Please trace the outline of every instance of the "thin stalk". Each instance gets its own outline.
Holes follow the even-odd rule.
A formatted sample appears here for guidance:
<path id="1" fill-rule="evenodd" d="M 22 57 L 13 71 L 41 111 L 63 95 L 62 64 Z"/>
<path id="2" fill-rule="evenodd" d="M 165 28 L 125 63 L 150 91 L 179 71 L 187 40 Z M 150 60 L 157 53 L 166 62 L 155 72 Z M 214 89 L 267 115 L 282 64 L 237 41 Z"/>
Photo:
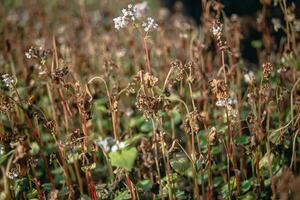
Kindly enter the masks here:
<path id="1" fill-rule="evenodd" d="M 106 90 L 107 96 L 109 103 L 111 113 L 112 123 L 113 135 L 115 140 L 118 140 L 119 139 L 116 127 L 116 114 L 113 108 L 113 104 L 111 100 L 111 96 L 107 85 L 105 80 L 101 77 L 100 76 L 96 76 L 92 78 L 88 81 L 87 85 L 91 84 L 94 80 L 98 80 L 97 79 L 101 81 L 104 85 Z"/>
<path id="2" fill-rule="evenodd" d="M 269 174 L 271 182 L 272 198 L 272 200 L 275 200 L 276 198 L 276 189 L 274 180 L 273 176 L 272 167 L 272 161 L 270 156 L 271 156 L 270 142 L 269 138 L 269 134 L 270 118 L 270 112 L 272 111 L 268 110 L 267 115 L 267 122 L 266 126 L 267 138 L 266 146 L 267 152 L 268 166 Z"/>
<path id="3" fill-rule="evenodd" d="M 147 66 L 147 70 L 150 74 L 151 72 L 151 70 L 150 61 L 148 49 L 147 41 L 147 37 L 146 35 L 143 39 L 144 48 L 145 52 L 146 62 Z"/>
<path id="4" fill-rule="evenodd" d="M 237 196 L 241 195 L 240 194 L 240 180 L 238 172 L 236 157 L 235 146 L 233 141 L 233 137 L 231 129 L 231 123 L 229 118 L 228 109 L 226 106 L 226 112 L 227 124 L 227 128 L 229 140 L 229 152 L 232 151 L 230 154 L 231 154 L 231 158 L 233 163 L 234 171 L 235 176 L 237 184 Z"/>
<path id="5" fill-rule="evenodd" d="M 226 70 L 225 65 L 225 54 L 223 50 L 221 52 L 221 57 L 222 67 L 224 78 L 225 84 L 227 84 Z"/>

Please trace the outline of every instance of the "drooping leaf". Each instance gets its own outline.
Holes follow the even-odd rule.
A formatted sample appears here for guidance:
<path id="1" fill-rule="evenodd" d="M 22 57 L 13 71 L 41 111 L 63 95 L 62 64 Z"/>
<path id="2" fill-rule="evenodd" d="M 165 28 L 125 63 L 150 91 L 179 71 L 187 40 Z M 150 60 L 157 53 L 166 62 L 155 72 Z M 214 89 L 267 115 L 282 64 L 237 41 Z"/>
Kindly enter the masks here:
<path id="1" fill-rule="evenodd" d="M 0 166 L 4 163 L 7 158 L 15 151 L 13 150 L 11 151 L 6 154 L 0 155 Z"/>
<path id="2" fill-rule="evenodd" d="M 38 194 L 37 190 L 33 188 L 34 189 L 29 190 L 26 196 L 27 196 L 28 199 L 33 199 L 37 197 L 38 195 Z"/>
<path id="3" fill-rule="evenodd" d="M 131 148 L 124 149 L 120 151 L 112 152 L 109 153 L 109 155 L 111 162 L 112 166 L 124 168 L 129 171 L 131 171 L 132 168 L 134 163 L 137 156 L 137 150 L 135 147 L 131 147 Z"/>
<path id="4" fill-rule="evenodd" d="M 184 174 L 189 167 L 190 167 L 190 163 L 188 159 L 185 155 L 181 154 L 177 154 L 170 160 L 170 164 L 173 169 L 177 172 L 181 174 Z"/>

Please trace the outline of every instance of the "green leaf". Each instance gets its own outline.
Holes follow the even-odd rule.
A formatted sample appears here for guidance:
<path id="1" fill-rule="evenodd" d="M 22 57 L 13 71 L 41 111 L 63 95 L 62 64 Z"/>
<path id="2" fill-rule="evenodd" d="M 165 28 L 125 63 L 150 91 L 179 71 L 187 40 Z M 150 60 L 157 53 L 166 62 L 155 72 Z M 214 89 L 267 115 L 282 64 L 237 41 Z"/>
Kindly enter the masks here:
<path id="1" fill-rule="evenodd" d="M 246 120 L 248 116 L 251 111 L 251 109 L 247 106 L 242 106 L 240 109 L 240 115 L 239 113 L 240 117 L 240 120 Z"/>
<path id="2" fill-rule="evenodd" d="M 245 200 L 252 200 L 257 199 L 255 194 L 254 193 L 250 193 L 248 192 L 247 194 L 240 197 L 240 199 Z"/>
<path id="3" fill-rule="evenodd" d="M 50 191 L 52 190 L 52 186 L 51 183 L 45 183 L 41 185 L 43 190 Z"/>
<path id="4" fill-rule="evenodd" d="M 176 199 L 179 199 L 183 200 L 188 198 L 185 194 L 185 192 L 183 191 L 176 191 Z"/>
<path id="5" fill-rule="evenodd" d="M 181 116 L 179 112 L 179 111 L 176 110 L 171 113 L 174 121 L 174 124 L 179 124 L 181 120 Z"/>
<path id="6" fill-rule="evenodd" d="M 145 121 L 144 117 L 138 116 L 140 117 L 134 117 L 129 120 L 129 127 L 131 127 L 132 128 L 141 126 Z"/>
<path id="7" fill-rule="evenodd" d="M 147 122 L 143 124 L 140 128 L 141 131 L 144 132 L 148 133 L 152 131 L 152 126 L 150 122 Z"/>
<path id="8" fill-rule="evenodd" d="M 250 189 L 252 185 L 251 181 L 247 180 L 243 181 L 241 184 L 241 188 L 242 192 L 246 192 Z"/>
<path id="9" fill-rule="evenodd" d="M 146 180 L 142 180 L 138 182 L 136 186 L 139 188 L 140 188 L 144 191 L 142 192 L 146 192 L 150 191 L 151 187 L 152 187 L 152 183 L 150 179 L 149 181 L 148 179 Z"/>
<path id="10" fill-rule="evenodd" d="M 33 198 L 37 197 L 38 193 L 36 189 L 32 189 L 26 194 L 28 195 L 26 195 L 28 199 L 35 199 Z"/>
<path id="11" fill-rule="evenodd" d="M 18 179 L 15 181 L 14 190 L 16 199 L 20 199 L 23 192 L 26 191 L 26 190 L 28 186 L 28 179 L 26 178 L 21 178 L 23 179 Z"/>
<path id="12" fill-rule="evenodd" d="M 264 167 L 267 167 L 269 164 L 268 159 L 268 155 L 269 157 L 270 155 L 270 159 L 271 163 L 274 157 L 274 154 L 273 153 L 269 153 L 271 154 L 269 155 L 266 153 L 259 162 L 259 167 L 260 169 Z"/>
<path id="13" fill-rule="evenodd" d="M 128 190 L 125 191 L 121 193 L 116 197 L 115 196 L 114 200 L 124 200 L 132 198 L 131 197 Z"/>
<path id="14" fill-rule="evenodd" d="M 249 144 L 250 140 L 250 137 L 248 136 L 243 135 L 238 137 L 237 137 L 235 141 L 236 141 L 236 145 L 245 145 Z"/>
<path id="15" fill-rule="evenodd" d="M 134 144 L 141 140 L 141 139 L 145 137 L 145 135 L 143 134 L 137 134 L 133 136 L 125 141 L 125 144 L 129 146 L 130 145 Z"/>
<path id="16" fill-rule="evenodd" d="M 251 46 L 257 49 L 260 49 L 262 46 L 262 41 L 260 40 L 255 40 L 251 41 Z"/>
<path id="17" fill-rule="evenodd" d="M 112 166 L 124 168 L 129 171 L 131 171 L 132 168 L 134 163 L 137 156 L 137 150 L 135 147 L 131 147 L 133 148 L 124 149 L 120 151 L 112 152 L 109 153 L 109 155 L 111 162 Z"/>
<path id="18" fill-rule="evenodd" d="M 30 144 L 31 149 L 30 150 L 31 155 L 37 155 L 38 154 L 40 149 L 39 145 L 35 142 L 34 142 Z"/>
<path id="19" fill-rule="evenodd" d="M 176 154 L 175 157 L 170 160 L 170 164 L 173 169 L 177 172 L 181 174 L 184 174 L 190 166 L 190 162 L 189 161 L 187 157 L 186 159 L 186 156 L 182 154 Z"/>

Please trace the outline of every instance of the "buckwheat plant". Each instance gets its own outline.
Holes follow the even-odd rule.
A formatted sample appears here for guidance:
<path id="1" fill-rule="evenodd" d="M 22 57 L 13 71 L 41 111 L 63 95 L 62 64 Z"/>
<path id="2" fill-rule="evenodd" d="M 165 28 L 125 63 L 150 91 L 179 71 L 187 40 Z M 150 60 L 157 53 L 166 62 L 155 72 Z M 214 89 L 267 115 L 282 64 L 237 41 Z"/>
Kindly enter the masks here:
<path id="1" fill-rule="evenodd" d="M 131 25 L 132 26 L 136 28 L 140 33 L 140 34 L 143 38 L 143 43 L 145 52 L 145 56 L 147 65 L 147 71 L 151 73 L 150 59 L 147 41 L 149 32 L 150 32 L 157 29 L 158 25 L 152 17 L 147 16 L 148 11 L 149 9 L 146 1 L 142 3 L 139 3 L 134 5 L 130 4 L 126 8 L 122 9 L 122 14 L 119 16 L 113 19 L 114 23 L 114 27 L 118 30 L 125 28 Z"/>

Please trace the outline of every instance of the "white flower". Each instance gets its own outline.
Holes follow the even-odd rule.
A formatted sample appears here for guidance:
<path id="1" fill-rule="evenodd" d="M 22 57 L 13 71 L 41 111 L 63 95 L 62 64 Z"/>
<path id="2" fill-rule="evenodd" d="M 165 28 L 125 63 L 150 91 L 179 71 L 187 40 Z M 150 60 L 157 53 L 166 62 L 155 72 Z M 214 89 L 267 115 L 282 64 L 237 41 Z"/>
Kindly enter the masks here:
<path id="1" fill-rule="evenodd" d="M 275 32 L 279 32 L 278 31 L 282 26 L 280 20 L 281 19 L 275 18 L 274 18 L 271 20 L 274 28 Z"/>
<path id="2" fill-rule="evenodd" d="M 108 137 L 102 140 L 98 140 L 97 139 L 96 144 L 101 147 L 103 151 L 108 152 L 113 152 L 124 149 L 126 146 L 125 142 L 121 142 L 112 138 L 113 137 Z"/>
<path id="3" fill-rule="evenodd" d="M 244 80 L 245 82 L 250 84 L 253 83 L 254 79 L 254 75 L 253 71 L 249 71 L 248 73 L 244 74 Z"/>
<path id="4" fill-rule="evenodd" d="M 237 102 L 237 100 L 232 98 L 227 98 L 229 99 L 221 99 L 216 102 L 216 106 L 220 107 L 231 106 L 236 104 Z"/>
<path id="5" fill-rule="evenodd" d="M 121 10 L 122 14 L 122 15 L 113 19 L 115 27 L 118 30 L 124 28 L 128 25 L 130 21 L 135 21 L 136 17 L 136 12 L 134 10 L 132 5 L 130 3 L 125 10 L 125 8 Z"/>
<path id="6" fill-rule="evenodd" d="M 13 87 L 16 83 L 17 80 L 16 79 L 14 76 L 11 76 L 7 74 L 4 74 L 0 77 L 2 78 L 2 82 L 4 83 L 6 87 L 10 88 L 14 88 Z"/>
<path id="7" fill-rule="evenodd" d="M 144 3 L 139 3 L 134 5 L 134 6 L 130 4 L 125 8 L 121 10 L 122 14 L 120 16 L 113 19 L 114 23 L 116 29 L 119 30 L 126 27 L 129 24 L 134 22 L 136 23 L 140 23 L 140 21 L 136 22 L 134 21 L 140 20 L 145 16 L 148 10 L 148 7 L 147 2 L 142 2 Z M 156 29 L 158 25 L 155 23 L 153 18 L 149 17 L 148 17 L 146 21 L 142 22 L 142 26 L 145 32 L 146 31 L 147 32 L 151 30 L 152 29 Z"/>
<path id="8" fill-rule="evenodd" d="M 146 21 L 142 23 L 142 27 L 143 27 L 145 32 L 147 32 L 151 30 L 152 29 L 156 29 L 158 26 L 157 22 L 156 24 L 153 18 L 149 17 L 148 17 Z"/>
<path id="9" fill-rule="evenodd" d="M 141 2 L 143 3 L 139 3 L 134 6 L 133 10 L 134 10 L 136 14 L 136 18 L 139 19 L 143 17 L 145 14 L 146 16 L 147 11 L 149 10 L 148 3 L 146 2 Z"/>
<path id="10" fill-rule="evenodd" d="M 218 36 L 220 33 L 221 35 L 221 33 L 223 29 L 223 25 L 217 20 L 216 19 L 213 23 L 211 30 L 214 36 Z"/>

